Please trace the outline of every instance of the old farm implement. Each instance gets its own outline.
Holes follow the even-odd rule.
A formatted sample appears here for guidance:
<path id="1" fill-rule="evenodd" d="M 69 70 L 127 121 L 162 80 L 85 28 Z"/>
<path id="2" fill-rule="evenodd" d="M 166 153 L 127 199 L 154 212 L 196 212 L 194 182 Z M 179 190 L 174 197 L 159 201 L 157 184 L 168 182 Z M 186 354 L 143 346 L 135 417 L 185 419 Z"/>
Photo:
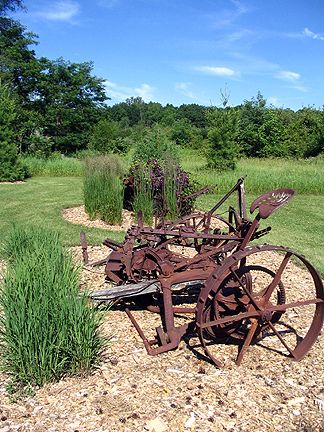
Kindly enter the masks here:
<path id="1" fill-rule="evenodd" d="M 239 179 L 236 185 L 208 212 L 196 212 L 172 222 L 162 222 L 153 228 L 144 226 L 139 215 L 138 224 L 129 228 L 123 244 L 107 239 L 103 243 L 112 250 L 106 258 L 91 265 L 105 265 L 106 280 L 115 284 L 111 288 L 90 293 L 91 298 L 99 302 L 122 299 L 127 314 L 143 341 L 148 354 L 155 355 L 178 347 L 181 339 L 197 334 L 204 352 L 217 366 L 222 366 L 228 347 L 239 347 L 235 363 L 239 365 L 250 344 L 255 342 L 267 349 L 300 360 L 307 354 L 320 333 L 324 318 L 324 294 L 323 283 L 319 274 L 311 264 L 301 255 L 288 248 L 281 246 L 250 244 L 255 240 L 268 233 L 271 228 L 259 229 L 260 222 L 289 201 L 294 195 L 293 189 L 278 189 L 260 196 L 251 204 L 250 213 L 255 215 L 252 220 L 247 217 L 243 178 Z M 156 328 L 156 335 L 151 340 L 147 338 L 135 316 L 132 305 L 134 299 L 142 302 L 148 310 L 161 315 L 161 325 Z M 238 195 L 236 205 L 230 205 L 226 215 L 218 213 L 226 201 L 232 204 L 234 195 Z M 86 239 L 82 232 L 81 237 L 84 259 L 88 261 Z"/>

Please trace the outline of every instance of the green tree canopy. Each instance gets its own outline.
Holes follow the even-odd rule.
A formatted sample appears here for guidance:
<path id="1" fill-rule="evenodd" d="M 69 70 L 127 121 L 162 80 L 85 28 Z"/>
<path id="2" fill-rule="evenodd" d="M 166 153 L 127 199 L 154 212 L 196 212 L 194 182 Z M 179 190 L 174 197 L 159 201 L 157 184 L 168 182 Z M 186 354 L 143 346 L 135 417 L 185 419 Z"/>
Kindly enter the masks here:
<path id="1" fill-rule="evenodd" d="M 17 102 L 15 97 L 12 93 L 8 85 L 0 82 L 0 181 L 12 181 L 24 179 L 26 173 L 23 168 L 19 163 L 17 159 L 16 130 Z"/>
<path id="2" fill-rule="evenodd" d="M 55 150 L 62 151 L 66 153 L 72 152 L 78 149 L 86 148 L 89 138 L 91 127 L 99 120 L 101 110 L 107 97 L 105 93 L 104 80 L 96 77 L 91 74 L 93 66 L 92 62 L 76 63 L 72 63 L 61 58 L 55 61 L 51 61 L 42 57 L 39 61 L 41 65 L 40 81 L 37 87 L 37 96 L 34 100 L 34 108 L 42 114 L 43 118 L 43 122 L 42 126 L 46 135 L 53 138 Z"/>
<path id="3" fill-rule="evenodd" d="M 41 66 L 37 59 L 34 50 L 29 47 L 37 43 L 37 35 L 26 31 L 25 27 L 15 21 L 15 24 L 5 29 L 2 29 L 0 33 L 0 78 L 3 82 L 10 83 L 19 97 L 22 104 L 27 105 L 37 96 L 37 88 Z"/>
<path id="4" fill-rule="evenodd" d="M 16 23 L 18 23 L 12 19 L 8 16 L 8 12 L 13 12 L 19 9 L 25 9 L 22 0 L 0 0 L 0 31 L 1 31 L 10 27 Z"/>

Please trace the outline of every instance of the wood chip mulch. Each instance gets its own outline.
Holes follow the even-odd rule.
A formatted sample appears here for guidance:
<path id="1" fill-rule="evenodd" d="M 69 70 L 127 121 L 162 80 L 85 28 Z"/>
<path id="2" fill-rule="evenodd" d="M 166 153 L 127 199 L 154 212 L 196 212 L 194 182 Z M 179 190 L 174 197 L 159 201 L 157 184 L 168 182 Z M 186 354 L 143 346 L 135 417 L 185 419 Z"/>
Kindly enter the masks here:
<path id="1" fill-rule="evenodd" d="M 93 227 L 110 230 L 111 231 L 127 231 L 132 224 L 134 219 L 132 212 L 127 210 L 123 209 L 122 214 L 122 218 L 123 220 L 121 225 L 111 225 L 99 219 L 91 220 L 85 210 L 83 205 L 77 207 L 62 209 L 62 217 L 66 220 L 74 224 L 81 224 L 88 227 Z"/>
<path id="2" fill-rule="evenodd" d="M 141 340 L 124 312 L 117 307 L 106 312 L 101 331 L 109 339 L 100 363 L 88 377 L 66 378 L 38 389 L 33 397 L 11 403 L 6 392 L 7 375 L 0 375 L 0 432 L 21 431 L 75 432 L 192 431 L 200 432 L 237 431 L 260 431 L 264 432 L 283 431 L 324 432 L 324 373 L 323 368 L 324 334 L 321 335 L 305 359 L 298 363 L 256 344 L 250 347 L 239 368 L 231 359 L 225 360 L 225 369 L 219 369 L 194 354 L 194 346 L 199 345 L 196 339 L 189 340 L 189 344 L 182 342 L 177 350 L 153 357 L 147 355 Z M 82 288 L 99 289 L 103 286 L 103 267 L 93 269 L 87 268 L 82 271 Z M 144 332 L 153 335 L 152 331 L 159 324 L 159 316 L 138 309 L 134 314 L 143 327 Z M 90 259 L 95 260 L 107 255 L 107 248 L 93 246 L 89 251 Z M 309 276 L 293 264 L 290 270 L 292 280 L 304 279 Z M 77 248 L 71 248 L 76 260 L 81 262 L 81 251 Z M 265 258 L 276 260 L 274 255 Z M 231 347 L 234 354 L 238 347 Z"/>

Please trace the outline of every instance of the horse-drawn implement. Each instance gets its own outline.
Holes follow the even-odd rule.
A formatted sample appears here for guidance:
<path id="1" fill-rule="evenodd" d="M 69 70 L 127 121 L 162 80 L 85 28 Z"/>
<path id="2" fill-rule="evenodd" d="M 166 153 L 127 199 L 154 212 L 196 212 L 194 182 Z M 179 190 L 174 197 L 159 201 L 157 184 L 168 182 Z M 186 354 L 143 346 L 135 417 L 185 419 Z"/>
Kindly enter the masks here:
<path id="1" fill-rule="evenodd" d="M 124 242 L 120 243 L 107 239 L 103 243 L 112 250 L 106 258 L 91 265 L 105 265 L 106 280 L 116 285 L 108 289 L 89 293 L 94 301 L 115 301 L 123 298 L 126 312 L 143 341 L 148 354 L 155 355 L 178 347 L 181 340 L 190 334 L 198 335 L 205 354 L 218 366 L 223 366 L 217 352 L 221 346 L 236 343 L 240 348 L 235 362 L 239 365 L 250 344 L 257 341 L 268 349 L 281 352 L 295 360 L 301 360 L 314 344 L 321 330 L 324 319 L 324 288 L 320 275 L 305 257 L 288 248 L 280 246 L 250 244 L 255 240 L 268 233 L 271 228 L 259 229 L 260 223 L 292 198 L 294 194 L 293 189 L 278 189 L 260 196 L 251 204 L 250 213 L 256 215 L 252 221 L 247 216 L 243 179 L 239 179 L 236 185 L 208 212 L 196 212 L 172 222 L 161 222 L 153 228 L 144 226 L 139 215 L 137 225 L 133 225 L 127 232 Z M 147 338 L 127 302 L 134 299 L 144 300 L 147 310 L 161 315 L 161 325 L 156 328 L 156 336 L 152 339 Z M 236 207 L 230 205 L 226 219 L 216 211 L 228 200 L 232 201 L 234 193 L 237 197 Z M 82 232 L 81 242 L 85 262 L 88 261 L 86 239 Z M 296 269 L 300 269 L 302 277 L 296 277 Z M 266 340 L 272 340 L 269 346 Z"/>

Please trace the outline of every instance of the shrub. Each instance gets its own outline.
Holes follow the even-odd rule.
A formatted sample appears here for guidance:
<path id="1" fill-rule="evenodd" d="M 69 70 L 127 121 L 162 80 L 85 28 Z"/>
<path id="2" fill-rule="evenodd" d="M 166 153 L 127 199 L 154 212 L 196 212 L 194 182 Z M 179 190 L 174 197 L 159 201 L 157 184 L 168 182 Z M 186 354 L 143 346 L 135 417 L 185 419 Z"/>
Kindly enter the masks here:
<path id="1" fill-rule="evenodd" d="M 95 309 L 88 306 L 86 296 L 79 296 L 79 272 L 73 264 L 71 256 L 65 253 L 57 234 L 48 230 L 32 227 L 14 227 L 5 246 L 5 253 L 8 260 L 8 268 L 1 288 L 0 303 L 1 316 L 0 327 L 1 360 L 4 368 L 15 380 L 24 384 L 39 385 L 58 379 L 63 376 L 87 371 L 96 360 L 102 347 L 103 340 L 97 331 L 101 321 Z"/>
<path id="2" fill-rule="evenodd" d="M 123 182 L 122 184 L 123 170 L 120 159 L 115 155 L 109 156 L 101 156 L 85 159 L 84 185 L 83 189 L 84 195 L 85 210 L 91 219 L 99 218 L 111 224 L 119 224 L 122 220 L 123 196 Z"/>
<path id="3" fill-rule="evenodd" d="M 29 137 L 28 142 L 28 155 L 33 156 L 39 158 L 47 158 L 51 156 L 52 150 L 52 142 L 51 138 L 44 135 L 42 130 L 37 130 Z"/>

